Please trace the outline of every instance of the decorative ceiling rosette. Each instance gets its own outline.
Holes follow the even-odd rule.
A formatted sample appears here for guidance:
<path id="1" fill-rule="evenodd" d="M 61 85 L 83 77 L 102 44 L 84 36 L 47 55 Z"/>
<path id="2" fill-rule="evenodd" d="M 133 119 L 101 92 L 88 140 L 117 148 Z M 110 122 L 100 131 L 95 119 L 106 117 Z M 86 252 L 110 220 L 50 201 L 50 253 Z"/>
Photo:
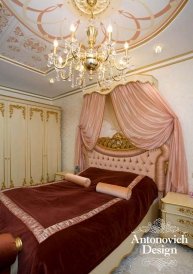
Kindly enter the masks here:
<path id="1" fill-rule="evenodd" d="M 96 15 L 102 12 L 104 12 L 105 9 L 109 6 L 110 2 L 110 0 L 90 0 L 89 3 L 92 5 L 93 2 L 93 14 Z M 88 0 L 73 0 L 75 7 L 76 7 L 81 11 L 86 14 L 90 14 L 91 12 L 90 8 L 88 8 L 88 4 Z"/>

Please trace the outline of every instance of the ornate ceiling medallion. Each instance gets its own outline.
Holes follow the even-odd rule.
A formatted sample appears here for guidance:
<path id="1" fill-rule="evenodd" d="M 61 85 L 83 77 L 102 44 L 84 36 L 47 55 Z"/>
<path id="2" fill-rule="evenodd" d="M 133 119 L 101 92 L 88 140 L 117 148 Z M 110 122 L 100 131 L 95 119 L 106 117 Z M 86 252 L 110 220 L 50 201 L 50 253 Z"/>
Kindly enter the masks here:
<path id="1" fill-rule="evenodd" d="M 99 14 L 105 10 L 106 10 L 110 3 L 110 0 L 73 0 L 75 7 L 82 12 L 86 14 L 91 14 L 91 8 L 89 7 L 92 7 L 92 11 L 94 15 Z"/>

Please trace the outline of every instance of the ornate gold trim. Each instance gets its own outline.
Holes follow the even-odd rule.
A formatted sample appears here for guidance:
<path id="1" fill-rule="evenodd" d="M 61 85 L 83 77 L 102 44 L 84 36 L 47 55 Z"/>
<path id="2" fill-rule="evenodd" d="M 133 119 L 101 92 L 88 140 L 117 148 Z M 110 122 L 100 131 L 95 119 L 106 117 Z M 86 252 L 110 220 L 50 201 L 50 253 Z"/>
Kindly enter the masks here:
<path id="1" fill-rule="evenodd" d="M 26 186 L 27 185 L 26 180 L 26 178 L 24 178 L 23 182 L 23 186 Z"/>
<path id="2" fill-rule="evenodd" d="M 12 178 L 10 181 L 10 188 L 14 188 L 14 184 Z"/>
<path id="3" fill-rule="evenodd" d="M 17 237 L 15 240 L 15 243 L 17 251 L 21 251 L 22 249 L 22 242 L 21 238 Z"/>
<path id="4" fill-rule="evenodd" d="M 1 112 L 3 117 L 4 117 L 5 107 L 4 103 L 0 103 L 0 112 Z"/>
<path id="5" fill-rule="evenodd" d="M 92 12 L 94 15 L 99 14 L 103 12 L 109 7 L 110 3 L 110 1 L 108 0 L 99 0 L 95 1 L 81 0 L 74 0 L 72 1 L 74 5 L 81 13 L 90 15 L 91 13 L 91 9 L 92 7 Z"/>
<path id="6" fill-rule="evenodd" d="M 2 185 L 1 190 L 7 189 L 6 188 L 5 182 L 2 182 Z"/>
<path id="7" fill-rule="evenodd" d="M 51 115 L 55 115 L 56 117 L 56 122 L 58 122 L 58 112 L 52 111 L 47 111 L 47 117 L 46 121 L 48 121 L 50 116 Z"/>
<path id="8" fill-rule="evenodd" d="M 119 132 L 115 134 L 110 138 L 111 137 L 102 137 L 98 139 L 97 144 L 97 145 L 101 147 L 109 150 L 120 151 L 126 151 L 136 149 L 137 147 L 132 144 L 129 139 L 122 134 L 122 133 Z"/>
<path id="9" fill-rule="evenodd" d="M 188 220 L 178 219 L 178 222 L 181 224 L 193 226 L 193 222 L 192 222 Z"/>
<path id="10" fill-rule="evenodd" d="M 9 107 L 10 117 L 11 119 L 13 115 L 13 110 L 16 109 L 18 109 L 22 111 L 23 118 L 25 119 L 26 117 L 26 107 L 24 106 L 19 105 L 15 105 L 11 104 Z"/>
<path id="11" fill-rule="evenodd" d="M 44 179 L 42 174 L 41 180 L 40 180 L 42 184 L 44 183 Z"/>
<path id="12" fill-rule="evenodd" d="M 193 217 L 193 210 L 192 210 L 188 208 L 179 208 L 178 211 L 184 214 L 188 215 L 192 215 Z"/>
<path id="13" fill-rule="evenodd" d="M 181 235 L 183 235 L 192 239 L 193 239 L 193 234 L 187 233 L 189 232 L 178 231 L 177 233 Z"/>
<path id="14" fill-rule="evenodd" d="M 33 185 L 34 183 L 32 176 L 30 178 L 30 185 Z"/>
<path id="15" fill-rule="evenodd" d="M 42 122 L 44 118 L 43 111 L 42 109 L 34 107 L 31 107 L 30 110 L 30 121 L 32 119 L 33 113 L 34 112 L 39 112 L 41 117 Z"/>
<path id="16" fill-rule="evenodd" d="M 47 182 L 49 182 L 49 174 L 47 172 Z"/>

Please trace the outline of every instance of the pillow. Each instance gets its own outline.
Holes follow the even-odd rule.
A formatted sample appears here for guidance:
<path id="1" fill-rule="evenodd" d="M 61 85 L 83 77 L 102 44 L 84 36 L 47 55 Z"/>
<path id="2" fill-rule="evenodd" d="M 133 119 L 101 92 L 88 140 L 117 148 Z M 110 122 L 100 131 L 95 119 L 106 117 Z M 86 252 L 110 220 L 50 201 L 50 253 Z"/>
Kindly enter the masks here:
<path id="1" fill-rule="evenodd" d="M 84 187 L 89 187 L 91 183 L 91 180 L 88 178 L 77 175 L 72 174 L 70 173 L 66 173 L 65 175 L 65 179 L 68 181 L 75 183 Z"/>
<path id="2" fill-rule="evenodd" d="M 98 183 L 96 187 L 96 191 L 99 192 L 111 195 L 128 200 L 130 199 L 132 193 L 132 189 L 146 176 L 142 175 L 139 175 L 127 186 L 129 187 L 124 187 L 116 185 L 108 184 L 100 182 Z"/>
<path id="3" fill-rule="evenodd" d="M 96 191 L 99 192 L 111 195 L 128 200 L 130 199 L 132 193 L 131 189 L 127 187 L 123 187 L 121 186 L 108 184 L 100 182 L 99 182 L 96 187 Z"/>

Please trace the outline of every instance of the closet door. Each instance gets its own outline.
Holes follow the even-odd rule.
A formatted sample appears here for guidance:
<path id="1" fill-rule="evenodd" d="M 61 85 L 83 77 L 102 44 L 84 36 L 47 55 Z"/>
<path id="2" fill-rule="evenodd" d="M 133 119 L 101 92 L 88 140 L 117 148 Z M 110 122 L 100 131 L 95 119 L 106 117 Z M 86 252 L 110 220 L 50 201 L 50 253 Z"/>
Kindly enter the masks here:
<path id="1" fill-rule="evenodd" d="M 5 171 L 6 166 L 6 162 L 5 147 L 5 118 L 5 104 L 4 102 L 0 102 L 0 190 L 5 189 L 7 187 L 6 182 L 6 169 Z"/>
<path id="2" fill-rule="evenodd" d="M 44 112 L 42 108 L 38 107 L 33 107 L 29 106 L 29 111 L 28 132 L 28 139 L 29 169 L 29 181 L 30 185 L 42 183 L 44 182 L 44 170 L 43 172 L 44 164 L 44 156 L 45 158 L 44 149 Z"/>
<path id="3" fill-rule="evenodd" d="M 45 137 L 45 147 L 46 155 L 45 170 L 46 174 L 45 172 L 46 181 L 53 181 L 55 178 L 55 173 L 61 169 L 61 165 L 60 161 L 61 153 L 60 132 L 60 111 L 54 110 L 48 110 L 47 108 L 46 112 Z"/>
<path id="4" fill-rule="evenodd" d="M 8 114 L 7 123 L 8 126 L 7 131 L 7 140 L 8 162 L 8 179 L 9 187 L 15 187 L 19 186 L 26 185 L 27 169 L 27 106 L 23 104 L 18 103 L 11 103 L 11 101 L 8 105 Z"/>

